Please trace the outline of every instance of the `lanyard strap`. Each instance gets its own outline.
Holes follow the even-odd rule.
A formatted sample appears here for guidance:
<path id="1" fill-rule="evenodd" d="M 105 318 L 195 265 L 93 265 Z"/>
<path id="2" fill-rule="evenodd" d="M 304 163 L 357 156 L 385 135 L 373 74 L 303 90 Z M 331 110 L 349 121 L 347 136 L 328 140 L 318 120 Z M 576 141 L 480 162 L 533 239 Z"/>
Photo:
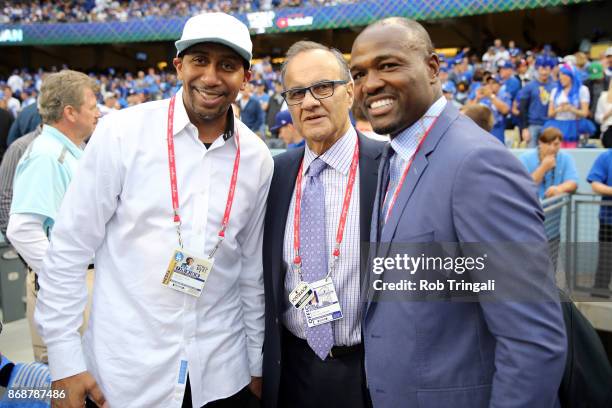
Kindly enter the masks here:
<path id="1" fill-rule="evenodd" d="M 342 209 L 336 236 L 336 242 L 332 252 L 333 260 L 332 268 L 330 268 L 328 276 L 335 267 L 340 256 L 340 246 L 343 240 L 344 231 L 354 185 L 359 161 L 359 146 L 357 139 L 355 146 L 349 173 L 348 183 L 345 191 Z M 293 263 L 299 274 L 301 280 L 301 268 L 302 262 L 299 250 L 300 246 L 300 226 L 301 208 L 303 159 L 298 172 L 296 183 L 296 192 L 294 218 L 294 247 L 295 255 Z"/>
<path id="2" fill-rule="evenodd" d="M 179 202 L 176 171 L 176 162 L 173 135 L 173 123 L 175 103 L 175 95 L 170 100 L 168 112 L 167 137 L 169 168 L 172 200 L 173 214 L 173 220 L 176 225 L 179 244 L 182 249 L 183 245 L 181 234 L 181 218 L 179 212 Z M 237 147 L 226 205 L 224 214 L 218 236 L 219 240 L 209 256 L 211 259 L 225 236 L 225 232 L 228 226 L 237 183 L 240 158 L 240 143 L 237 129 L 235 133 Z"/>
<path id="3" fill-rule="evenodd" d="M 437 121 L 437 116 L 434 120 L 432 123 L 422 136 L 419 142 L 415 151 L 412 155 L 404 170 L 399 182 L 394 192 L 386 214 L 385 215 L 385 223 L 390 215 L 398 197 L 401 189 L 412 165 L 413 161 L 431 130 Z M 385 202 L 388 197 L 389 190 L 389 186 L 387 186 L 387 191 L 385 195 Z"/>

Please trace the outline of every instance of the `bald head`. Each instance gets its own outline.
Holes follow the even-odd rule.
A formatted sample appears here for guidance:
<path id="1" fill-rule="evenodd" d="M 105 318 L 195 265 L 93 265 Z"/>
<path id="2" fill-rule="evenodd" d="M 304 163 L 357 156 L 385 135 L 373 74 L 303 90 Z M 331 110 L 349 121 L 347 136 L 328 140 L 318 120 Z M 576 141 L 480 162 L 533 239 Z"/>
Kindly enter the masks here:
<path id="1" fill-rule="evenodd" d="M 433 44 L 429 35 L 423 26 L 419 23 L 417 21 L 402 17 L 392 17 L 380 20 L 365 28 L 358 37 L 377 27 L 394 26 L 401 29 L 409 40 L 409 46 L 421 48 L 425 53 L 430 54 L 435 51 Z"/>
<path id="2" fill-rule="evenodd" d="M 439 59 L 433 48 L 429 35 L 420 24 L 412 20 L 394 17 L 377 22 L 365 29 L 356 39 L 352 48 L 350 68 L 355 84 L 355 98 L 376 132 L 382 134 L 389 134 L 394 137 L 421 118 L 432 104 L 442 95 L 438 77 L 439 69 Z"/>

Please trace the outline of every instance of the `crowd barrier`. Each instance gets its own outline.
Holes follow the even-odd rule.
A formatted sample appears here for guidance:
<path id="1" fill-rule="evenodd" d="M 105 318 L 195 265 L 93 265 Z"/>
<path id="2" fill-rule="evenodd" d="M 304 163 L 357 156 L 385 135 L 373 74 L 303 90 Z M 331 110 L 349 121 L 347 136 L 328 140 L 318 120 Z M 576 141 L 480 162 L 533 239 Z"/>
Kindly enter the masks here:
<path id="1" fill-rule="evenodd" d="M 612 291 L 609 286 L 612 269 L 612 224 L 600 223 L 600 212 L 604 207 L 612 213 L 612 201 L 602 201 L 600 196 L 588 194 L 578 194 L 574 195 L 564 195 L 541 201 L 545 216 L 545 230 L 550 244 L 551 258 L 556 271 L 557 284 L 575 297 L 592 300 L 608 300 L 612 298 Z"/>

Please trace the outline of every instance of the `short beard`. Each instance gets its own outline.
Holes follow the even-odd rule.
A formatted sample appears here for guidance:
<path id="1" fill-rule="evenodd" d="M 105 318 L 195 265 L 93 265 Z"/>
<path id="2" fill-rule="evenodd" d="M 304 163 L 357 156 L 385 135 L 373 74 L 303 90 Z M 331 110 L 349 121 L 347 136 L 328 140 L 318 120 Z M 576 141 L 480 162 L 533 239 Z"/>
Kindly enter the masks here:
<path id="1" fill-rule="evenodd" d="M 392 124 L 386 126 L 377 128 L 372 125 L 374 132 L 380 135 L 389 135 L 392 139 L 404 129 L 400 126 Z"/>
<path id="2" fill-rule="evenodd" d="M 228 108 L 229 110 L 229 105 L 220 107 L 219 111 L 218 111 L 214 113 L 209 113 L 205 114 L 201 113 L 196 110 L 195 104 L 192 103 L 192 110 L 195 114 L 196 115 L 198 120 L 202 122 L 208 122 L 213 121 L 220 118 L 227 114 Z"/>

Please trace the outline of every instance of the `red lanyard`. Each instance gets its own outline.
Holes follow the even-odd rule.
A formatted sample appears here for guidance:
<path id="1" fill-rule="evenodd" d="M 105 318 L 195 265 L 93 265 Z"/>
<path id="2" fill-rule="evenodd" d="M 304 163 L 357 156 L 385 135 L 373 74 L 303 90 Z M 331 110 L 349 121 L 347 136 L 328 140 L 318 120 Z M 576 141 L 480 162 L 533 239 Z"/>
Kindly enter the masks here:
<path id="1" fill-rule="evenodd" d="M 349 207 L 359 161 L 359 148 L 358 141 L 356 141 L 352 160 L 350 168 L 348 183 L 345 192 L 342 210 L 336 236 L 336 243 L 332 253 L 333 257 L 333 266 L 335 266 L 340 255 L 340 246 L 342 242 Z M 301 208 L 303 159 L 298 172 L 296 183 L 294 222 L 294 248 L 295 254 L 294 261 L 294 265 L 301 277 L 301 267 L 302 261 L 299 254 L 300 242 L 300 226 Z"/>
<path id="2" fill-rule="evenodd" d="M 176 170 L 176 163 L 173 136 L 173 123 L 175 100 L 175 96 L 173 96 L 170 101 L 168 112 L 167 136 L 169 167 L 174 221 L 177 226 L 177 232 L 180 246 L 183 247 L 181 235 L 181 220 L 179 212 L 179 203 Z M 225 236 L 225 231 L 228 226 L 237 182 L 240 158 L 240 149 L 239 134 L 237 129 L 235 133 L 237 147 L 226 205 L 221 227 L 218 233 L 219 240 L 209 257 L 212 257 Z"/>
<path id="3" fill-rule="evenodd" d="M 437 116 L 429 127 L 425 132 L 419 142 L 415 151 L 411 157 L 405 168 L 401 178 L 393 194 L 389 207 L 385 216 L 385 223 L 388 218 L 394 206 L 400 191 L 407 176 L 414 160 L 416 156 L 428 135 L 431 130 L 437 121 Z M 388 195 L 388 185 L 387 190 L 385 197 L 385 202 Z"/>

